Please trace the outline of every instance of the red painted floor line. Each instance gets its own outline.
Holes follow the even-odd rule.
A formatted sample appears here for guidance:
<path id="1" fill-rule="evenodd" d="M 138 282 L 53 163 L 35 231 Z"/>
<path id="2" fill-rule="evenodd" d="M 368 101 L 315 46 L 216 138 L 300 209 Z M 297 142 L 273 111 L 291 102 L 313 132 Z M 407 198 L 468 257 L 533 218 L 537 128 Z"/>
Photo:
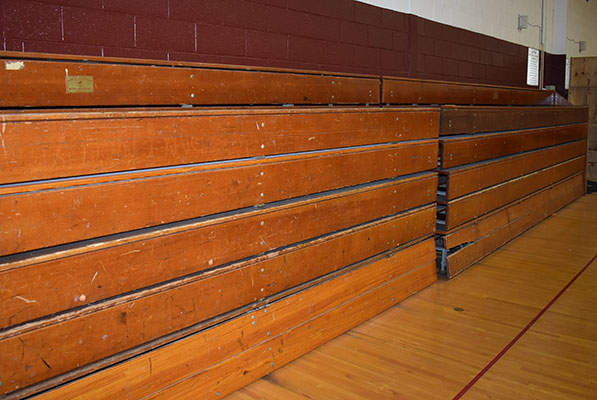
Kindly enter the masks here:
<path id="1" fill-rule="evenodd" d="M 496 363 L 536 322 L 563 294 L 585 270 L 589 267 L 591 263 L 597 259 L 597 254 L 595 254 L 591 260 L 579 271 L 557 295 L 531 320 L 497 355 L 457 394 L 453 398 L 453 400 L 459 399 Z"/>

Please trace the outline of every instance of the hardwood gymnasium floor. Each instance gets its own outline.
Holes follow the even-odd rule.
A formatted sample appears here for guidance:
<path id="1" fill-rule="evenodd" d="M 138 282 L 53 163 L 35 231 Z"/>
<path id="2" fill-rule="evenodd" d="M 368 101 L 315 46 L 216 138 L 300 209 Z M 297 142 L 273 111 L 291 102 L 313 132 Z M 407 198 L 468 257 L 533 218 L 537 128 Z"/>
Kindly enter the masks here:
<path id="1" fill-rule="evenodd" d="M 441 281 L 227 398 L 235 400 L 268 399 L 575 399 L 597 399 L 597 192 L 583 197 L 487 257 L 451 281 Z"/>

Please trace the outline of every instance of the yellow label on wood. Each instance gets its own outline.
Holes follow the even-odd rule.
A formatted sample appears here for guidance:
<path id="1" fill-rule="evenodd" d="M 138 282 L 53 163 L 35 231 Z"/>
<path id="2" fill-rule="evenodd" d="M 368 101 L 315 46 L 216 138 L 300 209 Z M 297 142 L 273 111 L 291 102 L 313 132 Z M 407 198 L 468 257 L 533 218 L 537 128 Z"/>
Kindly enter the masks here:
<path id="1" fill-rule="evenodd" d="M 5 69 L 8 70 L 21 70 L 25 68 L 25 63 L 22 61 L 5 61 Z"/>
<path id="2" fill-rule="evenodd" d="M 93 76 L 87 75 L 74 75 L 70 76 L 66 76 L 66 93 L 93 93 L 94 89 L 93 82 Z"/>

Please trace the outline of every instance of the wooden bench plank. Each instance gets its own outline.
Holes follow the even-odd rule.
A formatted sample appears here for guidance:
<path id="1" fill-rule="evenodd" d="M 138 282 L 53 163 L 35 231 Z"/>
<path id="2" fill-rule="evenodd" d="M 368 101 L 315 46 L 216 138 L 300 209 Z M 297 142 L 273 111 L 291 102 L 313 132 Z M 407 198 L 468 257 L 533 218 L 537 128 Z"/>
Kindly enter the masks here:
<path id="1" fill-rule="evenodd" d="M 582 156 L 570 160 L 486 189 L 458 199 L 448 202 L 447 209 L 447 213 L 444 230 L 450 230 L 469 221 L 538 190 L 554 183 L 585 169 L 586 157 Z"/>
<path id="2" fill-rule="evenodd" d="M 268 374 L 275 368 L 276 364 L 268 368 L 266 351 L 269 347 L 281 354 L 276 357 L 278 368 L 301 356 L 307 351 L 311 351 L 340 334 L 390 307 L 392 303 L 400 301 L 432 284 L 437 279 L 432 276 L 434 267 L 433 263 L 429 263 L 401 278 L 397 279 L 395 287 L 381 286 L 364 295 L 356 305 L 343 305 L 327 314 L 319 317 L 308 324 L 298 325 L 296 329 L 285 332 L 278 340 L 265 343 L 247 351 L 239 367 L 235 362 L 228 361 L 210 369 L 209 372 L 227 377 L 219 382 L 215 382 L 206 375 L 194 376 L 188 380 L 179 380 L 177 385 L 168 387 L 152 395 L 147 399 L 168 399 L 174 397 L 184 398 L 198 392 L 216 393 L 214 399 L 219 397 L 217 393 L 229 393 L 240 388 L 255 378 L 251 376 L 241 378 L 241 374 L 248 370 L 258 377 Z M 256 357 L 261 352 L 262 360 Z"/>
<path id="3" fill-rule="evenodd" d="M 141 177 L 130 174 L 107 177 L 120 180 L 102 183 L 95 178 L 86 178 L 74 181 L 69 180 L 51 184 L 51 189 L 46 183 L 0 188 L 0 209 L 4 210 L 3 223 L 0 233 L 0 255 L 5 255 L 184 220 L 305 195 L 394 177 L 431 169 L 436 163 L 437 141 L 425 141 L 394 145 L 368 147 L 360 149 L 342 150 L 261 160 L 244 161 L 229 165 L 221 164 L 179 169 L 152 171 L 153 177 Z"/>
<path id="4" fill-rule="evenodd" d="M 51 325 L 44 322 L 0 333 L 0 364 L 9 371 L 3 373 L 6 390 L 35 383 L 118 353 L 258 300 L 267 297 L 396 247 L 392 240 L 404 243 L 433 233 L 435 206 L 428 207 L 378 223 L 347 232 L 333 239 L 325 238 L 272 255 L 265 260 L 238 268 L 232 265 L 222 273 L 213 272 L 177 285 L 170 283 L 127 298 L 121 298 L 54 318 Z"/>
<path id="5" fill-rule="evenodd" d="M 120 238 L 110 238 L 80 246 L 14 260 L 6 257 L 0 260 L 0 302 L 4 305 L 0 309 L 0 329 L 98 301 L 239 260 L 400 212 L 434 202 L 437 177 L 433 172 L 407 178 L 335 193 L 272 207 L 268 206 L 250 211 Z"/>
<path id="6" fill-rule="evenodd" d="M 435 268 L 433 264 L 433 239 L 402 249 L 392 255 L 273 303 L 261 310 L 249 313 L 181 340 L 42 394 L 37 398 L 46 400 L 72 398 L 80 395 L 119 398 L 124 395 L 140 398 L 157 393 L 172 384 L 173 376 L 179 383 L 176 390 L 190 391 L 212 398 L 222 397 L 292 360 L 394 304 L 435 281 Z M 173 391 L 162 394 L 175 396 Z M 239 332 L 244 332 L 239 342 Z"/>
<path id="7" fill-rule="evenodd" d="M 70 54 L 48 53 L 13 51 L 0 51 L 0 57 L 10 61 L 26 59 L 35 60 L 42 60 L 87 62 L 105 64 L 117 64 L 140 65 L 170 67 L 174 68 L 181 67 L 208 68 L 231 70 L 282 72 L 289 72 L 324 75 L 331 73 L 326 71 L 307 69 L 300 69 L 242 65 L 196 62 L 173 60 L 143 59 L 137 58 L 97 56 L 85 55 L 83 56 Z M 376 75 L 361 74 L 338 72 L 333 72 L 334 75 L 351 77 L 355 76 L 359 77 L 378 78 Z"/>
<path id="8" fill-rule="evenodd" d="M 583 140 L 507 157 L 470 165 L 439 171 L 439 173 L 447 176 L 446 193 L 442 200 L 452 200 L 465 195 L 527 174 L 570 159 L 585 154 L 587 142 Z"/>
<path id="9" fill-rule="evenodd" d="M 468 105 L 472 104 L 481 105 L 550 105 L 554 103 L 554 91 L 474 84 L 452 82 L 414 79 L 408 78 L 382 77 L 382 103 L 393 104 L 461 104 Z"/>
<path id="10" fill-rule="evenodd" d="M 582 180 L 577 173 L 572 176 L 524 197 L 511 204 L 502 207 L 457 228 L 442 234 L 443 247 L 449 250 L 477 240 L 491 233 L 496 227 L 505 225 L 511 220 L 517 219 L 521 216 L 524 209 L 520 204 L 527 201 L 540 201 L 538 200 L 531 200 L 536 196 L 538 196 L 554 187 L 559 187 L 562 192 L 575 192 L 574 187 Z"/>
<path id="11" fill-rule="evenodd" d="M 481 219 L 463 229 L 448 235 L 445 239 L 449 247 L 459 244 L 466 244 L 464 247 L 449 255 L 447 259 L 447 269 L 448 277 L 452 277 L 470 266 L 558 210 L 584 194 L 584 182 L 580 173 L 572 177 L 551 186 L 531 195 L 514 204 L 508 206 L 496 213 Z"/>
<path id="12" fill-rule="evenodd" d="M 440 135 L 449 135 L 465 133 L 490 132 L 525 129 L 561 125 L 587 123 L 587 107 L 581 107 L 467 107 L 441 106 L 441 120 Z"/>
<path id="13" fill-rule="evenodd" d="M 449 168 L 531 150 L 579 140 L 586 140 L 587 132 L 587 124 L 562 126 L 527 130 L 473 135 L 440 139 L 440 168 Z"/>
<path id="14" fill-rule="evenodd" d="M 92 174 L 263 156 L 422 139 L 436 138 L 439 124 L 438 110 L 349 108 L 343 109 L 291 109 L 196 110 L 124 111 L 35 112 L 12 114 L 0 114 L 3 119 L 3 150 L 0 154 L 0 184 Z"/>
<path id="15" fill-rule="evenodd" d="M 380 96 L 379 79 L 367 77 L 353 77 L 336 74 L 300 73 L 282 70 L 274 71 L 185 66 L 137 65 L 126 62 L 110 63 L 95 61 L 83 61 L 74 57 L 70 60 L 41 60 L 31 59 L 25 54 L 21 54 L 21 58 L 7 58 L 1 53 L 2 67 L 0 71 L 0 85 L 4 91 L 0 101 L 0 107 L 71 107 L 88 106 L 175 105 L 183 104 L 202 105 L 307 104 L 360 104 L 379 103 Z"/>

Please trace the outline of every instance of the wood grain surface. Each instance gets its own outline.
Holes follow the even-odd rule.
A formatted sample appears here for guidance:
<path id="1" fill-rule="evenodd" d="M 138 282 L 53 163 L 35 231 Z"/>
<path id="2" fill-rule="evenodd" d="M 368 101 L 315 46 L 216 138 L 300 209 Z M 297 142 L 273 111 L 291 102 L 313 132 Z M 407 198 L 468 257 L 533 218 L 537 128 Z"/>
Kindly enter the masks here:
<path id="1" fill-rule="evenodd" d="M 89 398 L 161 396 L 172 398 L 199 394 L 206 398 L 216 398 L 226 395 L 285 364 L 432 283 L 436 279 L 433 261 L 433 240 L 428 240 L 415 246 L 411 246 L 340 276 L 271 304 L 263 309 L 248 313 L 230 321 L 115 366 L 40 395 L 38 399 L 75 398 L 83 395 Z"/>
<path id="2" fill-rule="evenodd" d="M 156 65 L 140 65 L 60 60 L 37 60 L 25 59 L 4 60 L 0 73 L 0 84 L 5 91 L 0 101 L 0 107 L 59 107 L 153 105 L 178 105 L 182 104 L 201 105 L 310 104 L 355 104 L 380 103 L 379 80 L 371 78 L 298 73 L 285 71 L 257 71 L 214 68 L 171 67 Z M 86 79 L 91 89 L 69 90 L 69 79 Z M 19 68 L 8 66 L 13 65 L 20 63 Z"/>
<path id="3" fill-rule="evenodd" d="M 551 105 L 554 101 L 554 91 L 546 91 L 499 86 L 440 81 L 410 79 L 409 78 L 383 77 L 382 103 L 395 104 L 458 104 L 469 105 L 473 104 L 480 105 Z"/>
<path id="4" fill-rule="evenodd" d="M 495 227 L 506 225 L 509 220 L 518 219 L 525 211 L 526 205 L 532 202 L 540 202 L 539 196 L 543 196 L 544 200 L 548 195 L 546 192 L 556 188 L 558 193 L 572 192 L 576 192 L 575 186 L 582 186 L 582 178 L 577 174 L 549 186 L 522 198 L 511 204 L 504 206 L 462 226 L 447 232 L 443 232 L 442 238 L 445 248 L 451 249 L 466 243 L 473 242 L 491 233 Z M 537 205 L 538 203 L 531 203 Z"/>
<path id="5" fill-rule="evenodd" d="M 450 200 L 521 176 L 532 172 L 567 160 L 586 153 L 586 142 L 581 140 L 543 149 L 488 161 L 439 171 L 443 175 L 447 176 L 447 192 L 445 199 Z"/>
<path id="6" fill-rule="evenodd" d="M 386 179 L 431 169 L 436 163 L 437 141 L 426 141 L 310 154 L 202 166 L 85 178 L 0 188 L 0 209 L 4 210 L 3 225 L 0 234 L 0 255 L 6 255 L 185 220 L 369 182 Z"/>
<path id="7" fill-rule="evenodd" d="M 597 194 L 584 196 L 494 252 L 452 280 L 442 280 L 390 309 L 230 396 L 229 400 L 242 400 L 375 399 L 414 399 L 437 400 L 452 399 L 465 388 L 470 388 L 461 399 L 501 399 L 584 400 L 594 398 L 597 392 L 597 328 L 595 321 L 597 298 L 594 294 L 597 284 L 597 235 Z"/>
<path id="8" fill-rule="evenodd" d="M 584 171 L 586 160 L 585 156 L 581 156 L 507 182 L 482 190 L 449 202 L 448 207 L 445 229 L 450 230 L 460 225 L 538 190 L 575 174 L 575 173 Z"/>
<path id="9" fill-rule="evenodd" d="M 428 109 L 373 109 L 359 108 L 247 109 L 191 110 L 170 109 L 155 111 L 95 111 L 83 110 L 44 112 L 1 113 L 3 149 L 0 153 L 0 184 L 140 169 L 284 154 L 356 146 L 436 138 L 439 124 L 439 112 Z"/>
<path id="10" fill-rule="evenodd" d="M 0 300 L 4 306 L 0 308 L 0 327 L 4 328 L 48 315 L 99 301 L 187 275 L 196 273 L 364 223 L 426 204 L 434 203 L 437 178 L 434 173 L 426 173 L 409 178 L 344 190 L 331 194 L 195 222 L 121 237 L 110 238 L 78 246 L 21 258 L 0 260 Z"/>
<path id="11" fill-rule="evenodd" d="M 581 174 L 577 174 L 570 178 L 550 186 L 507 207 L 500 211 L 478 221 L 464 229 L 450 234 L 446 238 L 447 243 L 454 244 L 462 241 L 466 237 L 468 243 L 461 249 L 447 256 L 447 272 L 449 277 L 453 277 L 482 258 L 494 251 L 505 243 L 513 239 L 528 229 L 584 194 L 584 186 Z"/>
<path id="12" fill-rule="evenodd" d="M 423 209 L 379 223 L 350 231 L 332 238 L 319 240 L 271 255 L 263 260 L 250 262 L 240 267 L 230 267 L 221 272 L 215 271 L 177 283 L 169 283 L 162 286 L 55 317 L 50 321 L 42 321 L 3 332 L 0 336 L 0 363 L 3 367 L 3 390 L 7 391 L 33 384 L 118 353 L 269 296 L 393 248 L 400 244 L 431 234 L 434 228 L 435 206 L 429 206 Z"/>
<path id="13" fill-rule="evenodd" d="M 467 133 L 488 132 L 514 130 L 562 125 L 587 123 L 587 107 L 562 107 L 465 107 L 441 106 L 441 118 L 440 135 L 449 135 Z"/>
<path id="14" fill-rule="evenodd" d="M 587 124 L 574 125 L 495 133 L 448 137 L 440 139 L 440 168 L 446 168 L 473 163 L 494 158 L 578 140 L 586 140 L 587 134 Z"/>

